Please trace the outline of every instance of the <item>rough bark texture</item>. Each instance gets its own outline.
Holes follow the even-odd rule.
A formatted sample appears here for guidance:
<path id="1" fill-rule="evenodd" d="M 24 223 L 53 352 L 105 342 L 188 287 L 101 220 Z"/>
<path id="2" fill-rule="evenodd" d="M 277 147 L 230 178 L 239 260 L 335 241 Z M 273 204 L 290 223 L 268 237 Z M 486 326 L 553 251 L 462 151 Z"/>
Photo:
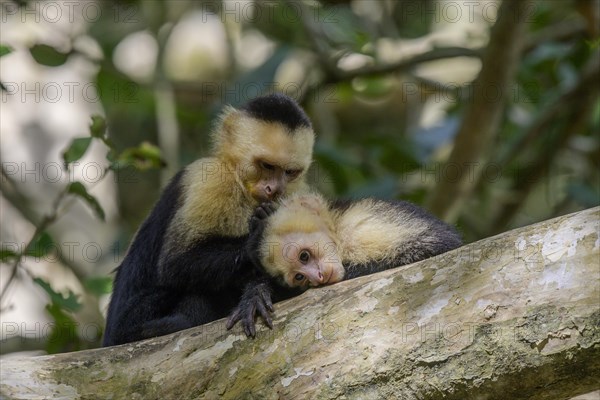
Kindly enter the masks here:
<path id="1" fill-rule="evenodd" d="M 492 237 L 422 262 L 308 292 L 301 296 L 277 305 L 273 331 L 261 328 L 255 340 L 245 338 L 240 331 L 227 332 L 222 321 L 159 338 L 117 347 L 49 356 L 3 360 L 1 367 L 1 394 L 9 398 L 46 399 L 96 398 L 133 399 L 212 398 L 248 399 L 307 398 L 330 399 L 564 399 L 600 388 L 600 300 L 599 231 L 600 211 L 598 207 Z"/>

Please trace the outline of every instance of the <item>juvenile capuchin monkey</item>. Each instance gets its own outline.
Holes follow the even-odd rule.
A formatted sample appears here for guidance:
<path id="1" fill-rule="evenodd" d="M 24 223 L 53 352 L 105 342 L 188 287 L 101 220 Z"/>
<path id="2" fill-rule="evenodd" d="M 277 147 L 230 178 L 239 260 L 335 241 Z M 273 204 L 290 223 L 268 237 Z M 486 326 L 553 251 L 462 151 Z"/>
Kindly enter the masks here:
<path id="1" fill-rule="evenodd" d="M 241 321 L 244 330 L 248 336 L 255 336 L 254 316 L 258 312 L 271 328 L 273 323 L 267 310 L 272 311 L 271 295 L 274 288 L 281 287 L 302 290 L 312 287 L 331 284 L 422 260 L 451 250 L 461 245 L 461 238 L 454 228 L 429 214 L 422 209 L 408 202 L 380 200 L 370 198 L 353 201 L 329 202 L 319 195 L 312 193 L 299 193 L 283 199 L 277 209 L 272 205 L 266 204 L 262 206 L 263 212 L 257 212 L 253 217 L 254 223 L 261 226 L 257 231 L 262 231 L 253 261 L 267 273 L 262 282 L 258 281 L 247 287 L 240 303 L 230 316 L 227 326 L 231 328 L 237 321 Z M 280 300 L 276 292 L 275 299 Z"/>
<path id="2" fill-rule="evenodd" d="M 256 223 L 248 223 L 256 209 L 260 216 L 252 221 L 261 221 L 263 209 L 258 207 L 261 203 L 274 201 L 284 194 L 306 190 L 305 173 L 311 163 L 314 134 L 308 117 L 292 99 L 279 93 L 254 99 L 238 110 L 230 107 L 225 110 L 212 134 L 213 148 L 211 157 L 198 160 L 180 171 L 164 190 L 156 205 L 139 229 L 122 263 L 117 269 L 112 297 L 109 307 L 103 345 L 110 346 L 162 335 L 199 325 L 224 317 L 238 304 L 245 285 L 253 279 L 257 271 L 251 260 L 259 242 L 256 236 L 261 233 Z"/>

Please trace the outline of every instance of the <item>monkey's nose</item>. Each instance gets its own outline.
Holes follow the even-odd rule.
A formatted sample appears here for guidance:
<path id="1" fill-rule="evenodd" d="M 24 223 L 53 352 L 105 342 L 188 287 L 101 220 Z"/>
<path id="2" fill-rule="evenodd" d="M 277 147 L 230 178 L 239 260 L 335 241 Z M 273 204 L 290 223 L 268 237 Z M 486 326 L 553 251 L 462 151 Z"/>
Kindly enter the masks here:
<path id="1" fill-rule="evenodd" d="M 268 198 L 269 200 L 273 200 L 279 196 L 280 194 L 280 190 L 276 187 L 270 186 L 272 185 L 267 185 L 265 188 L 265 194 Z"/>

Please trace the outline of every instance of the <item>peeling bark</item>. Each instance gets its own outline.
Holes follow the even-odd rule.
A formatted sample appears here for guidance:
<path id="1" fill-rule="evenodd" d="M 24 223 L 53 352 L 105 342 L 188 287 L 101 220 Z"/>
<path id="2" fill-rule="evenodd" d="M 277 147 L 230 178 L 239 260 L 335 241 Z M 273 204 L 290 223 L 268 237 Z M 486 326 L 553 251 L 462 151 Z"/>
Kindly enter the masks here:
<path id="1" fill-rule="evenodd" d="M 495 236 L 425 261 L 308 292 L 276 306 L 273 331 L 261 327 L 255 340 L 245 338 L 240 328 L 227 333 L 224 320 L 170 335 L 127 345 L 49 356 L 2 360 L 0 393 L 8 398 L 31 399 L 111 398 L 118 399 L 222 398 L 233 399 L 319 398 L 374 399 L 565 399 L 600 389 L 600 292 L 600 206 Z"/>

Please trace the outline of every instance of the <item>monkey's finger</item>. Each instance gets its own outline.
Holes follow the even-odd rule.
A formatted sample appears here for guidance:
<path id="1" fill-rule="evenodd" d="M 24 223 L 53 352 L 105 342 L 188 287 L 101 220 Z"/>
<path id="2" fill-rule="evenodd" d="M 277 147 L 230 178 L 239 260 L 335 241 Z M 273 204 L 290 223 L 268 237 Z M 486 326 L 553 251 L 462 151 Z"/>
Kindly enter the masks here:
<path id="1" fill-rule="evenodd" d="M 275 206 L 273 202 L 265 202 L 260 205 L 255 211 L 255 215 L 262 220 L 266 219 L 268 217 L 275 212 Z"/>
<path id="2" fill-rule="evenodd" d="M 247 337 L 251 337 L 254 338 L 256 334 L 255 325 L 255 324 L 252 318 L 252 320 L 247 320 L 247 319 L 243 321 L 244 331 Z"/>
<path id="3" fill-rule="evenodd" d="M 229 330 L 240 320 L 240 315 L 241 313 L 239 308 L 238 308 L 230 315 L 226 324 L 226 329 Z"/>
<path id="4" fill-rule="evenodd" d="M 271 202 L 272 203 L 266 203 L 266 205 L 264 207 L 265 211 L 267 214 L 267 216 L 269 216 L 273 214 L 276 210 L 276 208 L 275 204 Z"/>
<path id="5" fill-rule="evenodd" d="M 242 321 L 244 325 L 245 331 L 247 336 L 252 337 L 254 338 L 256 333 L 254 319 L 255 314 L 256 316 L 256 305 L 252 305 L 250 308 L 249 312 L 246 312 L 243 321 Z"/>
<path id="6" fill-rule="evenodd" d="M 264 304 L 270 312 L 273 312 L 274 310 L 273 305 L 270 294 L 268 292 L 264 291 L 263 290 L 260 294 L 262 301 L 263 299 Z"/>
<path id="7" fill-rule="evenodd" d="M 253 215 L 250 219 L 249 225 L 251 231 L 255 230 L 259 225 L 260 224 L 260 220 L 255 216 Z"/>
<path id="8" fill-rule="evenodd" d="M 268 327 L 273 330 L 273 325 L 271 317 L 265 306 L 264 302 L 259 302 L 258 305 L 258 311 Z"/>
<path id="9" fill-rule="evenodd" d="M 260 220 L 267 218 L 268 215 L 266 210 L 264 204 L 258 207 L 257 207 L 254 213 L 254 217 Z"/>

